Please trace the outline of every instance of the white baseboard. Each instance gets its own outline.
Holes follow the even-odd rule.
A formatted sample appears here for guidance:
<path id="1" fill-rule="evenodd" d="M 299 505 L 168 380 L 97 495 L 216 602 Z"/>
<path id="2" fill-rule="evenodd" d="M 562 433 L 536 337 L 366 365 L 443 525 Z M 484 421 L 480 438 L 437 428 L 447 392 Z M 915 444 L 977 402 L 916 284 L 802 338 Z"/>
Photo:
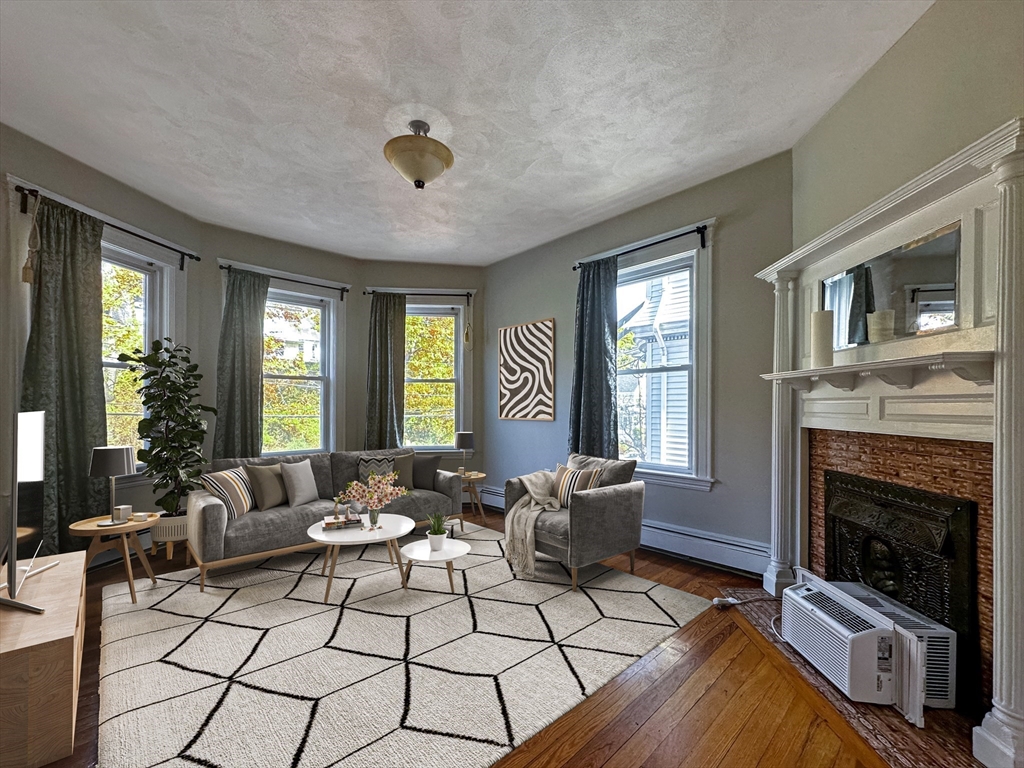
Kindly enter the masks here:
<path id="1" fill-rule="evenodd" d="M 654 521 L 646 521 L 642 525 L 641 544 L 644 546 L 760 575 L 764 573 L 770 563 L 770 544 Z"/>

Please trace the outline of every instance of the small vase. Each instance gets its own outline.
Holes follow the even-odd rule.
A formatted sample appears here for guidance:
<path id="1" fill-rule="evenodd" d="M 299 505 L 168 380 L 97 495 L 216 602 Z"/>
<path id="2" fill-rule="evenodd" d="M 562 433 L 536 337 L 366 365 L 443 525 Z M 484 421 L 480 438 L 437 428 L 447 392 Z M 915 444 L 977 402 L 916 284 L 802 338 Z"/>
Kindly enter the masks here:
<path id="1" fill-rule="evenodd" d="M 381 513 L 381 509 L 368 509 L 368 515 L 369 523 L 371 528 L 377 528 L 379 519 Z"/>
<path id="2" fill-rule="evenodd" d="M 340 506 L 338 502 L 335 502 L 334 507 L 334 520 L 337 521 L 340 519 L 339 512 L 339 506 Z"/>
<path id="3" fill-rule="evenodd" d="M 434 534 L 428 533 L 427 536 L 429 541 L 430 551 L 439 551 L 443 548 L 445 540 L 447 536 L 447 532 L 440 534 Z"/>

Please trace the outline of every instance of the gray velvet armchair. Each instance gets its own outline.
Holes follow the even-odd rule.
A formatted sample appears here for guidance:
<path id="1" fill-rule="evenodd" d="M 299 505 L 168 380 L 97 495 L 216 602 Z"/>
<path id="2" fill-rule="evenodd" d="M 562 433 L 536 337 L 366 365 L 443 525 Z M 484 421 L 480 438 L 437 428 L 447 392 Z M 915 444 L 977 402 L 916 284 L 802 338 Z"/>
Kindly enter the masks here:
<path id="1" fill-rule="evenodd" d="M 617 461 L 573 454 L 566 465 L 571 469 L 603 469 L 598 488 L 572 493 L 569 505 L 556 511 L 540 513 L 535 524 L 535 547 L 538 552 L 557 559 L 571 570 L 573 591 L 577 590 L 577 569 L 616 555 L 629 552 L 631 573 L 635 565 L 635 551 L 640 545 L 645 486 L 642 481 L 632 482 L 636 461 Z M 518 477 L 505 482 L 505 514 L 527 492 Z"/>

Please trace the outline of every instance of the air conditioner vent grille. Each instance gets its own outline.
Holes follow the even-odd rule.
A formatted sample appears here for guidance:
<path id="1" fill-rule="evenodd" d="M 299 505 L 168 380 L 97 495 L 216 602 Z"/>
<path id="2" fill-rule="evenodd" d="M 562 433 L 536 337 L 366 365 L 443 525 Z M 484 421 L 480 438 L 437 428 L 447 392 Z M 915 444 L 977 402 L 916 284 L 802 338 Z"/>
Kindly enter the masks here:
<path id="1" fill-rule="evenodd" d="M 873 629 L 873 625 L 861 617 L 846 608 L 840 603 L 822 592 L 813 591 L 803 594 L 801 598 L 829 616 L 851 632 L 857 633 Z"/>
<path id="2" fill-rule="evenodd" d="M 828 678 L 843 690 L 848 688 L 849 668 L 848 647 L 845 640 L 820 621 L 809 615 L 803 607 L 795 605 L 793 611 L 783 611 L 783 633 L 796 648 L 806 657 Z"/>

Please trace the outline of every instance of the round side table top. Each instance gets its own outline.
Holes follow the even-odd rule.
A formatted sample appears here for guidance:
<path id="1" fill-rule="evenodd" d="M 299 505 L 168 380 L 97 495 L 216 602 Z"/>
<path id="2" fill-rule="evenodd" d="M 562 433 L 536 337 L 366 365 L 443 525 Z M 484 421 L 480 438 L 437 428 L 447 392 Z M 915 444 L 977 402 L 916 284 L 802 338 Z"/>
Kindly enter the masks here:
<path id="1" fill-rule="evenodd" d="M 401 548 L 401 554 L 409 560 L 417 562 L 446 562 L 470 553 L 471 546 L 468 542 L 450 538 L 446 538 L 443 548 L 437 551 L 431 550 L 429 540 L 425 539 L 410 543 Z"/>
<path id="2" fill-rule="evenodd" d="M 372 531 L 362 529 L 357 526 L 323 531 L 322 522 L 316 522 L 307 529 L 307 535 L 313 540 L 332 545 L 350 545 L 380 542 L 401 537 L 411 532 L 415 525 L 414 521 L 408 517 L 400 515 L 382 513 L 378 522 L 382 527 Z M 361 515 L 365 527 L 369 525 L 368 514 Z"/>
<path id="3" fill-rule="evenodd" d="M 98 525 L 101 521 L 107 521 L 111 519 L 109 514 L 86 519 L 70 524 L 69 531 L 72 535 L 81 536 L 92 536 L 127 533 L 147 529 L 156 523 L 161 518 L 158 514 L 151 512 L 147 514 L 147 520 L 138 522 L 132 520 L 122 523 L 104 526 Z"/>
<path id="4" fill-rule="evenodd" d="M 485 479 L 488 476 L 484 473 L 480 472 L 467 472 L 461 476 L 464 481 L 468 481 L 473 482 Z"/>

